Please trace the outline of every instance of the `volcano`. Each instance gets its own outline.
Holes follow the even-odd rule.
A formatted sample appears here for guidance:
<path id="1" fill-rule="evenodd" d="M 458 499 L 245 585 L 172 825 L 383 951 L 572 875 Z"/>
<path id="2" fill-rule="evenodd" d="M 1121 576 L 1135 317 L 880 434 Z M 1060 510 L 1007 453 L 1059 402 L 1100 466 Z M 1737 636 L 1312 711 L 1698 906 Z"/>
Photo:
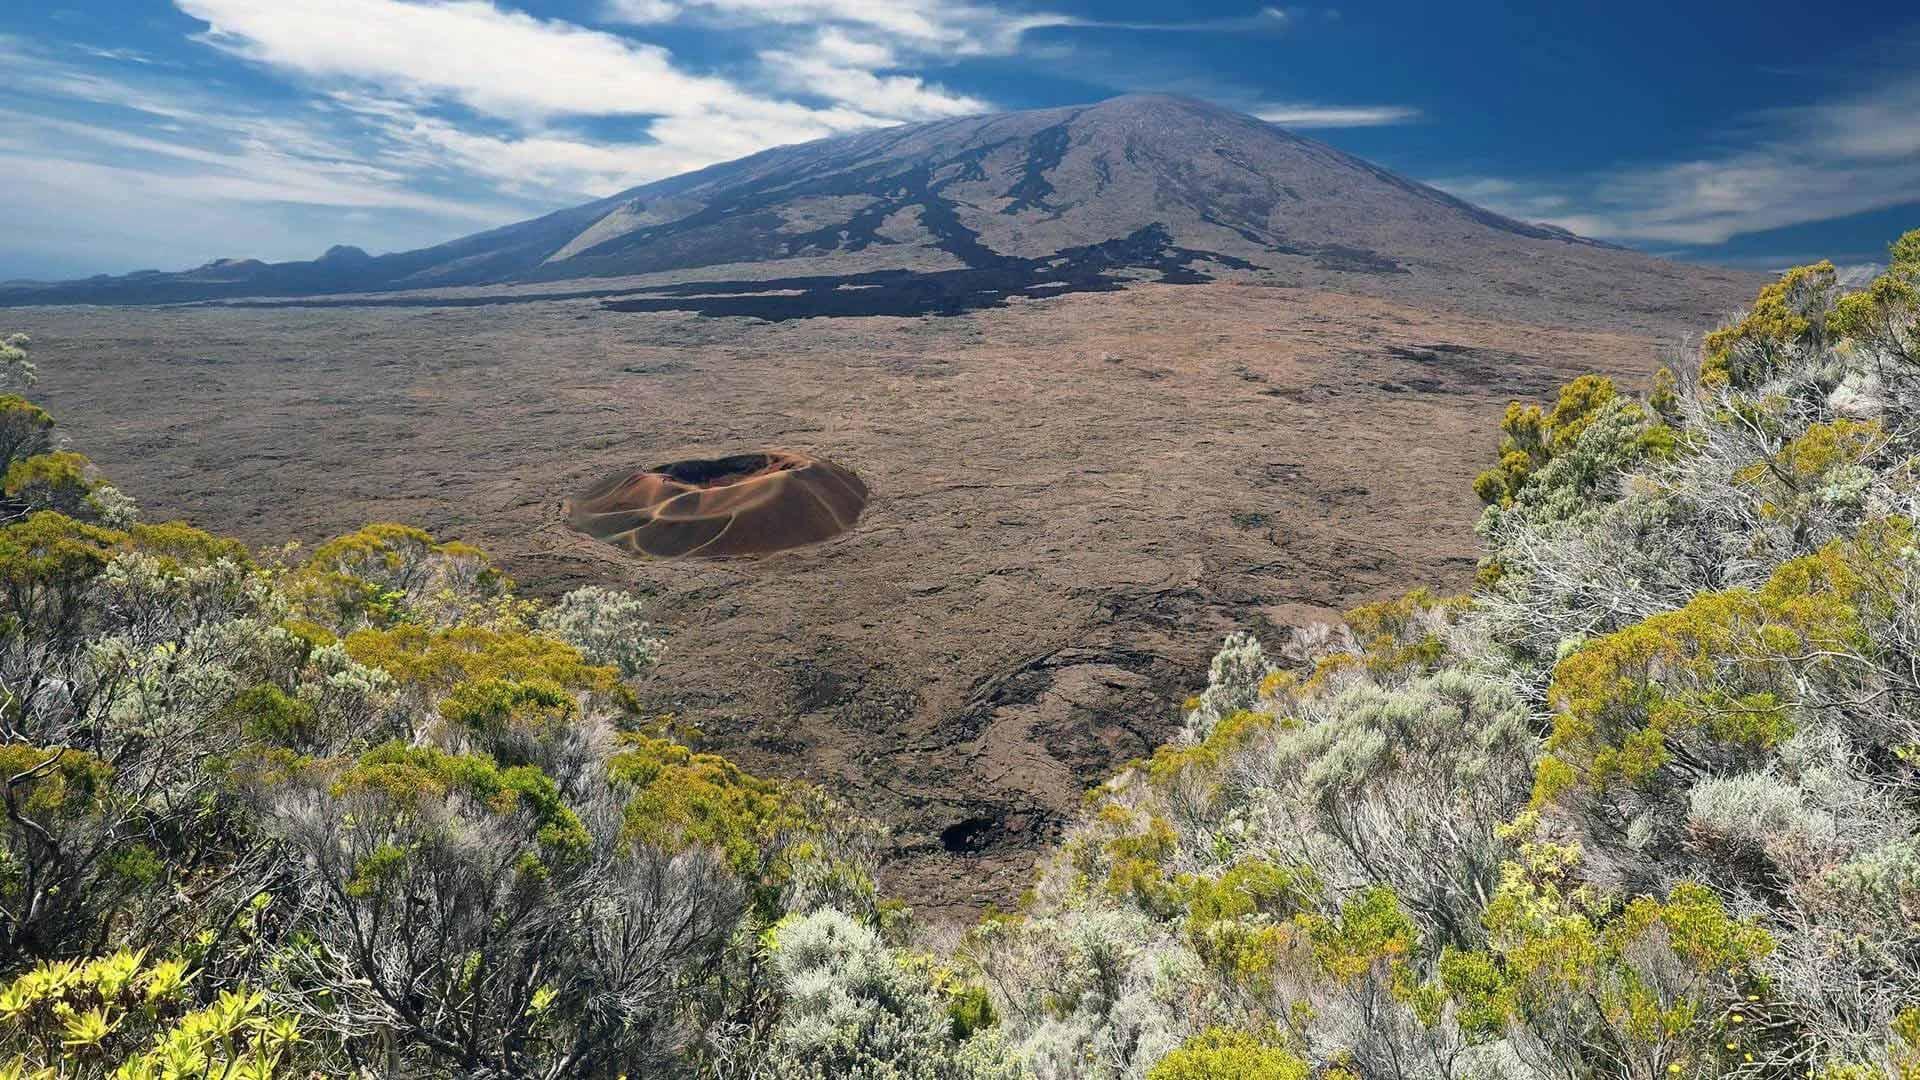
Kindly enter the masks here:
<path id="1" fill-rule="evenodd" d="M 1396 299 L 1441 300 L 1493 314 L 1653 329 L 1721 313 L 1698 309 L 1697 297 L 1745 290 L 1744 276 L 1669 263 L 1554 229 L 1501 216 L 1259 119 L 1199 101 L 1162 95 L 1130 95 L 1091 105 L 942 120 L 781 147 L 434 247 L 378 256 L 338 246 L 317 260 L 274 264 L 230 258 L 189 271 L 0 287 L 0 304 L 86 303 L 139 304 L 261 297 L 295 298 L 354 293 L 359 304 L 515 303 L 559 296 L 604 296 L 620 310 L 685 310 L 761 317 L 955 314 L 1009 299 L 1118 288 L 1133 280 L 1205 281 L 1221 275 L 1255 276 L 1279 284 L 1358 291 Z M 522 285 L 514 293 L 487 295 L 485 286 Z M 640 284 L 594 281 L 641 275 Z"/>
<path id="2" fill-rule="evenodd" d="M 866 486 L 848 469 L 795 452 L 739 454 L 719 459 L 685 461 L 605 478 L 569 502 L 568 518 L 574 528 L 636 554 L 666 558 L 689 556 L 716 558 L 762 555 L 819 542 L 844 532 L 857 519 L 869 496 Z"/>

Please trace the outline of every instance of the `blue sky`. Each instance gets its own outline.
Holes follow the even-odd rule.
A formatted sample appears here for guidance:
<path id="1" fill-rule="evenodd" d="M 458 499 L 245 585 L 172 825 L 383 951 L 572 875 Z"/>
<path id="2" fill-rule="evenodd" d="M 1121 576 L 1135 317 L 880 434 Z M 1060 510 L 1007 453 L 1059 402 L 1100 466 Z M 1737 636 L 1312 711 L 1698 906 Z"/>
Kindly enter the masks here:
<path id="1" fill-rule="evenodd" d="M 1325 7 L 1075 0 L 54 0 L 0 6 L 0 279 L 183 268 L 218 257 L 311 258 L 335 242 L 386 252 L 432 243 L 778 144 L 879 125 L 984 111 L 1086 102 L 1130 91 L 1176 91 L 1256 113 L 1503 212 L 1678 257 L 1764 268 L 1823 256 L 1867 262 L 1920 213 L 1920 4 L 1739 2 L 1472 4 L 1415 0 Z"/>

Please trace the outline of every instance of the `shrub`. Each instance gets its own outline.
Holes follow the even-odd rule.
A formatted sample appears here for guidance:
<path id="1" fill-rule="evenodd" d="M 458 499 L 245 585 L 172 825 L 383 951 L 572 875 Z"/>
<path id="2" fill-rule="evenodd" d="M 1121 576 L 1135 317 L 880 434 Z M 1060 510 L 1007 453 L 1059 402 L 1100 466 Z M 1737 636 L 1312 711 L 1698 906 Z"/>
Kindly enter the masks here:
<path id="1" fill-rule="evenodd" d="M 575 646 L 592 663 L 614 667 L 628 679 L 644 672 L 655 663 L 664 642 L 645 617 L 646 604 L 631 596 L 595 585 L 571 591 L 540 614 L 540 630 Z"/>
<path id="2" fill-rule="evenodd" d="M 197 974 L 181 959 L 148 963 L 144 951 L 123 951 L 85 961 L 45 962 L 23 972 L 0 992 L 0 1052 L 11 1051 L 12 1060 L 0 1061 L 0 1075 L 66 1076 L 123 1080 L 193 1076 L 277 1077 L 297 1075 L 294 1065 L 301 1037 L 297 1022 L 272 1008 L 259 992 L 227 991 L 198 1009 L 191 993 Z"/>
<path id="3" fill-rule="evenodd" d="M 1023 1073 L 986 1033 L 962 1037 L 929 985 L 902 966 L 873 930 L 830 908 L 784 921 L 770 931 L 769 955 L 786 1001 L 774 1033 L 773 1075 L 785 1078 L 925 1078 L 929 1080 L 1017 1080 Z"/>
<path id="4" fill-rule="evenodd" d="M 14 464 L 42 454 L 52 449 L 53 419 L 46 411 L 17 395 L 0 395 L 0 473 L 10 471 Z"/>
<path id="5" fill-rule="evenodd" d="M 1148 1080 L 1306 1080 L 1312 1074 L 1308 1064 L 1268 1039 L 1243 1032 L 1218 1028 L 1210 1028 L 1184 1042 L 1154 1065 L 1147 1073 Z"/>
<path id="6" fill-rule="evenodd" d="M 30 387 L 37 381 L 37 370 L 29 355 L 30 338 L 23 333 L 0 335 L 0 390 L 15 390 Z"/>

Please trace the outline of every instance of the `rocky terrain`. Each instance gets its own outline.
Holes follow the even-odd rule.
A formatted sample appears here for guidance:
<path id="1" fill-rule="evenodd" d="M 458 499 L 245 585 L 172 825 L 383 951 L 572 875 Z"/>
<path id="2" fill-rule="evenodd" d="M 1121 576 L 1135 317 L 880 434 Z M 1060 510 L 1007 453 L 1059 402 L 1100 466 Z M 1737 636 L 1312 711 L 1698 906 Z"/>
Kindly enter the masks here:
<path id="1" fill-rule="evenodd" d="M 1586 369 L 1645 379 L 1660 344 L 1646 335 L 1559 329 L 1434 311 L 1348 294 L 1216 283 L 1073 295 L 950 318 L 815 319 L 775 323 L 674 312 L 608 313 L 589 300 L 462 308 L 25 310 L 11 316 L 37 339 L 44 401 L 103 468 L 158 516 L 184 516 L 262 544 L 320 539 L 370 520 L 405 520 L 482 545 L 538 593 L 599 581 L 649 591 L 672 640 L 649 694 L 752 769 L 818 780 L 900 827 L 889 884 L 925 907 L 1009 901 L 1024 886 L 1030 856 L 1087 784 L 1170 733 L 1178 705 L 1165 688 L 1195 684 L 1224 631 L 1246 625 L 1275 641 L 1290 627 L 1421 582 L 1466 583 L 1473 568 L 1471 475 L 1491 458 L 1497 416 L 1509 398 L 1539 398 Z M 825 543 L 748 561 L 645 561 L 566 527 L 563 502 L 611 472 L 777 446 L 803 448 L 855 470 L 873 494 L 855 529 Z"/>
<path id="2" fill-rule="evenodd" d="M 1490 460 L 1500 410 L 1590 370 L 1642 383 L 1668 347 L 1753 295 L 1755 277 L 1664 262 L 1491 214 L 1259 121 L 1181 99 L 1134 97 L 1088 107 L 950 121 L 785 148 L 423 252 L 377 257 L 337 250 L 315 264 L 244 264 L 11 291 L 9 304 L 200 299 L 161 307 L 19 307 L 4 324 L 35 335 L 41 399 L 97 462 L 156 517 L 181 516 L 259 544 L 319 540 L 371 520 L 403 520 L 482 545 L 538 594 L 598 581 L 650 593 L 671 645 L 646 694 L 752 770 L 816 780 L 898 827 L 885 885 L 925 908 L 959 910 L 1016 897 L 1035 853 L 1093 781 L 1167 736 L 1179 707 L 1165 688 L 1195 684 L 1226 630 L 1251 627 L 1276 646 L 1295 627 L 1420 583 L 1466 583 L 1474 569 L 1472 475 Z M 870 496 L 854 527 L 821 543 L 751 559 L 653 561 L 569 528 L 565 503 L 610 476 L 780 449 L 850 469 Z"/>

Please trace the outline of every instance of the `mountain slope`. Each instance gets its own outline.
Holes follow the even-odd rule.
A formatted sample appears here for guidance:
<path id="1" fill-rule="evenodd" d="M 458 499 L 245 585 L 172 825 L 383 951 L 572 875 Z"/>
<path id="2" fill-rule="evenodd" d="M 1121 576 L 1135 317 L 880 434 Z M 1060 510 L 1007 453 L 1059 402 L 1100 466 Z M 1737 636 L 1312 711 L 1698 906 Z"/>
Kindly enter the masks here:
<path id="1" fill-rule="evenodd" d="M 0 288 L 0 304 L 169 302 L 252 296 L 305 296 L 686 272 L 728 265 L 748 280 L 780 275 L 780 261 L 804 257 L 811 281 L 880 271 L 1012 273 L 1013 282 L 963 280 L 948 292 L 1018 291 L 1094 259 L 1092 273 L 1065 273 L 1067 291 L 1111 281 L 1113 271 L 1130 267 L 1168 272 L 1198 266 L 1277 272 L 1290 284 L 1377 278 L 1367 291 L 1426 293 L 1467 291 L 1524 299 L 1557 290 L 1538 281 L 1548 264 L 1571 284 L 1563 299 L 1592 302 L 1595 276 L 1653 276 L 1657 286 L 1628 285 L 1611 299 L 1632 306 L 1635 295 L 1648 296 L 1647 310 L 1701 293 L 1674 280 L 1705 276 L 1707 292 L 1745 293 L 1751 279 L 1669 264 L 1495 214 L 1254 118 L 1184 98 L 1137 94 L 1093 105 L 955 119 L 882 130 L 775 149 L 434 247 L 378 257 L 339 247 L 316 261 L 275 264 L 226 260 L 194 270 Z"/>

